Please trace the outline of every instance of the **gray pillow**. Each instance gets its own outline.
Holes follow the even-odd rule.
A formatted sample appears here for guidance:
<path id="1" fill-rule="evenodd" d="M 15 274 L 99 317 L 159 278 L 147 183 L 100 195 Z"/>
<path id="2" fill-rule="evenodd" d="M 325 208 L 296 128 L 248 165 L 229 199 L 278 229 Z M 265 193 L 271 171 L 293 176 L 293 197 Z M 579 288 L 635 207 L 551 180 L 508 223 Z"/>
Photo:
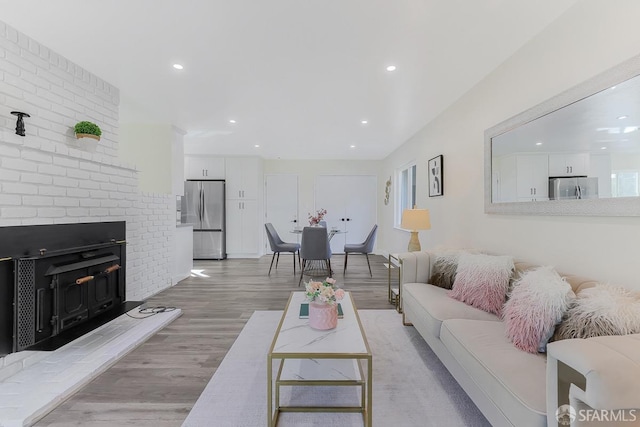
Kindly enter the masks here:
<path id="1" fill-rule="evenodd" d="M 466 252 L 455 250 L 451 250 L 447 251 L 435 252 L 435 259 L 431 271 L 431 276 L 429 280 L 430 284 L 446 289 L 451 289 L 455 280 L 458 263 L 460 255 Z"/>
<path id="2" fill-rule="evenodd" d="M 578 293 L 576 298 L 564 317 L 562 322 L 556 329 L 554 340 L 573 338 L 587 338 L 596 336 L 621 335 L 640 333 L 640 293 L 629 290 L 622 287 L 605 284 L 599 284 L 594 287 L 585 289 Z"/>

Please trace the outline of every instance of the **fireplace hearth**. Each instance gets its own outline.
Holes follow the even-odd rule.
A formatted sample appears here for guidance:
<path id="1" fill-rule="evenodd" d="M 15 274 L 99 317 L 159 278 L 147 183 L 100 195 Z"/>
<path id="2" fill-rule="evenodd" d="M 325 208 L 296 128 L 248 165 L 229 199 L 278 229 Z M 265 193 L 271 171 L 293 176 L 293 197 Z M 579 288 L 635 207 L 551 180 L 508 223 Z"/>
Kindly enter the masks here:
<path id="1" fill-rule="evenodd" d="M 91 223 L 8 227 L 0 227 L 0 355 L 23 350 L 52 350 L 109 321 L 141 303 L 126 301 L 126 228 L 124 222 Z"/>

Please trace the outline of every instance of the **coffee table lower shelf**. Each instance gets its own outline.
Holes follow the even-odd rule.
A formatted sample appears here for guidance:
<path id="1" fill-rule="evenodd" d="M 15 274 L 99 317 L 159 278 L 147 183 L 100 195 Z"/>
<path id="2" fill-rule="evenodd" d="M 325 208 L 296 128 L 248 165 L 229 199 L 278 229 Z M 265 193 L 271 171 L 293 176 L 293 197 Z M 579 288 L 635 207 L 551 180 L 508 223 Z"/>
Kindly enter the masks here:
<path id="1" fill-rule="evenodd" d="M 362 413 L 365 427 L 371 425 L 371 415 L 367 397 L 372 390 L 367 388 L 372 382 L 371 358 L 352 357 L 344 358 L 280 358 L 275 356 L 268 361 L 271 367 L 268 371 L 269 383 L 273 386 L 274 382 L 272 378 L 273 359 L 279 359 L 275 381 L 275 408 L 272 408 L 271 426 L 277 426 L 279 414 L 286 412 L 303 412 Z M 327 386 L 337 386 L 360 387 L 360 406 L 282 406 L 280 400 L 280 388 L 289 386 L 314 386 L 318 387 Z M 362 365 L 366 361 L 366 370 Z"/>

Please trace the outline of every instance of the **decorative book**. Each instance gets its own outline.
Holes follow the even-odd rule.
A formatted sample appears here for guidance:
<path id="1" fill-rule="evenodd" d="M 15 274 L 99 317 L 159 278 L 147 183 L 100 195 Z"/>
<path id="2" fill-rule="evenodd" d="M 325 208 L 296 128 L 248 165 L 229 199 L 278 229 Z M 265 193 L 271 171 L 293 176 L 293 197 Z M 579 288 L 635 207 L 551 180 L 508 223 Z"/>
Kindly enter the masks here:
<path id="1" fill-rule="evenodd" d="M 299 318 L 304 319 L 309 318 L 309 304 L 307 303 L 301 303 L 300 307 Z M 339 319 L 343 318 L 343 312 L 342 307 L 340 303 L 338 303 L 337 307 L 338 313 L 338 317 Z"/>

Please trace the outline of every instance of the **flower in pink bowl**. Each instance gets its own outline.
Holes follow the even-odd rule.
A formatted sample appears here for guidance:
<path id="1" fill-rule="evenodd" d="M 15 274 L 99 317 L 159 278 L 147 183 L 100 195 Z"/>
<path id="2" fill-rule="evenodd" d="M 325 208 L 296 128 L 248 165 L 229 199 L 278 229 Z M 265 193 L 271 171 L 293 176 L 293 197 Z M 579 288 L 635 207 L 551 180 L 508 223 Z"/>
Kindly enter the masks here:
<path id="1" fill-rule="evenodd" d="M 332 278 L 326 278 L 323 282 L 319 282 L 310 280 L 305 286 L 305 291 L 306 297 L 310 302 L 323 303 L 331 305 L 336 305 L 338 300 L 344 299 L 345 291 L 336 287 L 336 280 Z"/>

